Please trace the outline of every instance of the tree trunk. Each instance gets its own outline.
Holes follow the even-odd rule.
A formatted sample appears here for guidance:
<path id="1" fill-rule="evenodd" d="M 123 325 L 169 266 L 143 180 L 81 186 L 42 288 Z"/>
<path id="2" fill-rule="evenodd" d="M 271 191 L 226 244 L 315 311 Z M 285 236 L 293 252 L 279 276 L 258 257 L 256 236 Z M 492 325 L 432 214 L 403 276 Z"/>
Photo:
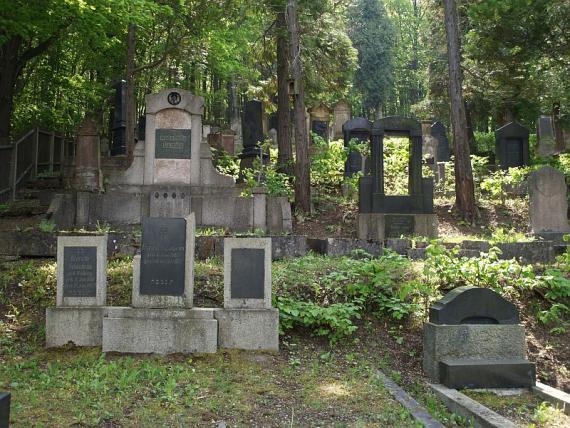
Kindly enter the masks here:
<path id="1" fill-rule="evenodd" d="M 445 22 L 447 38 L 449 81 L 449 91 L 455 153 L 455 179 L 456 207 L 462 218 L 470 222 L 475 220 L 477 213 L 474 191 L 474 184 L 470 157 L 469 140 L 465 105 L 462 90 L 462 75 L 460 65 L 460 43 L 457 14 L 455 0 L 444 0 L 445 16 Z"/>
<path id="2" fill-rule="evenodd" d="M 136 34 L 136 28 L 135 24 L 129 24 L 128 29 L 127 49 L 126 96 L 125 104 L 126 110 L 126 127 L 125 134 L 126 144 L 127 166 L 130 166 L 134 158 L 135 130 L 136 99 L 135 94 L 134 76 L 135 62 Z"/>
<path id="3" fill-rule="evenodd" d="M 276 23 L 277 37 L 277 82 L 278 86 L 277 107 L 277 121 L 278 171 L 293 175 L 293 159 L 291 139 L 290 124 L 289 89 L 288 85 L 289 71 L 289 63 L 288 59 L 289 53 L 289 40 L 287 31 L 286 10 L 279 10 L 277 13 Z"/>
<path id="4" fill-rule="evenodd" d="M 290 52 L 291 58 L 292 73 L 295 84 L 294 105 L 295 137 L 296 160 L 295 167 L 295 200 L 296 208 L 305 212 L 310 212 L 310 167 L 308 153 L 308 142 L 306 128 L 304 96 L 303 68 L 300 53 L 300 48 L 297 11 L 297 0 L 288 0 L 287 13 L 291 44 L 291 48 Z"/>
<path id="5" fill-rule="evenodd" d="M 10 144 L 11 123 L 11 119 L 13 108 L 13 100 L 16 90 L 16 83 L 20 72 L 18 62 L 18 58 L 20 51 L 22 40 L 18 37 L 13 37 L 1 46 L 0 53 L 0 146 Z"/>

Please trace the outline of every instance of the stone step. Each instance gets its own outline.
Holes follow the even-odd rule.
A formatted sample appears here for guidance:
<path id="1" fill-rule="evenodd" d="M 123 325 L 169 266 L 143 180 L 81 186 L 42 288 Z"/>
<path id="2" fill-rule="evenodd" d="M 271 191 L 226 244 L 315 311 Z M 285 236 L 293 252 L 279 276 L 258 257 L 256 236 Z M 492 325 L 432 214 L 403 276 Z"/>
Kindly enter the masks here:
<path id="1" fill-rule="evenodd" d="M 535 364 L 524 359 L 495 359 L 481 360 L 459 359 L 443 359 L 439 364 L 440 378 L 440 382 L 447 387 L 456 389 L 465 388 L 523 388 L 535 386 L 535 379 L 536 371 Z"/>

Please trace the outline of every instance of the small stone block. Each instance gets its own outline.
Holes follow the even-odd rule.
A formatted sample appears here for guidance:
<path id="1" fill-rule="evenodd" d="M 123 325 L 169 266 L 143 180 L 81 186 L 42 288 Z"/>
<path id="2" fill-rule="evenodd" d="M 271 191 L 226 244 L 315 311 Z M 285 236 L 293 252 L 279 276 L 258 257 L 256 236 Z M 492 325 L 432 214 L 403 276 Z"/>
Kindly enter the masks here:
<path id="1" fill-rule="evenodd" d="M 106 302 L 106 278 L 107 256 L 107 234 L 103 235 L 58 236 L 57 243 L 57 286 L 56 305 L 65 307 L 92 306 L 104 306 Z"/>
<path id="2" fill-rule="evenodd" d="M 439 362 L 440 382 L 449 388 L 459 389 L 464 388 L 529 388 L 535 385 L 535 379 L 536 371 L 535 364 L 523 359 L 503 359 L 481 360 L 457 359 L 445 359 Z"/>
<path id="3" fill-rule="evenodd" d="M 77 346 L 100 346 L 102 342 L 102 323 L 104 307 L 57 307 L 46 309 L 46 348 L 65 346 L 69 342 L 73 343 Z"/>
<path id="4" fill-rule="evenodd" d="M 218 339 L 219 347 L 227 349 L 259 350 L 278 351 L 279 347 L 279 310 L 274 309 L 222 309 L 215 311 L 215 317 L 218 321 L 219 330 Z"/>
<path id="5" fill-rule="evenodd" d="M 102 348 L 103 352 L 171 354 L 176 353 L 215 353 L 217 349 L 218 323 L 213 317 L 213 310 L 198 311 L 194 309 L 175 309 L 109 308 L 103 320 L 103 341 Z"/>
<path id="6" fill-rule="evenodd" d="M 10 408 L 11 394 L 6 392 L 0 392 L 0 428 L 8 428 L 10 419 Z"/>
<path id="7" fill-rule="evenodd" d="M 271 308 L 271 238 L 225 238 L 224 243 L 224 308 L 249 308 L 254 309 Z"/>

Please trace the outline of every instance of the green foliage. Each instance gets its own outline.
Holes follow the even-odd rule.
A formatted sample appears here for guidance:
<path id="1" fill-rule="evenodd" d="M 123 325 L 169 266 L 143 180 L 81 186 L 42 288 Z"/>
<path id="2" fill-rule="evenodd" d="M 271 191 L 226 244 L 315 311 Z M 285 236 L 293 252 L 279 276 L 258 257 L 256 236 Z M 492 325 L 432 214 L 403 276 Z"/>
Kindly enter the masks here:
<path id="1" fill-rule="evenodd" d="M 475 150 L 476 154 L 480 155 L 484 155 L 488 156 L 490 154 L 495 154 L 495 137 L 494 132 L 484 132 L 474 131 L 475 143 Z"/>
<path id="2" fill-rule="evenodd" d="M 490 197 L 491 200 L 505 204 L 506 197 L 509 189 L 522 183 L 527 178 L 530 171 L 530 167 L 517 167 L 515 168 L 510 168 L 507 170 L 498 170 L 491 173 L 485 178 L 482 181 L 480 186 L 482 190 L 486 191 Z"/>
<path id="3" fill-rule="evenodd" d="M 317 188 L 320 192 L 325 193 L 335 192 L 339 188 L 343 181 L 345 164 L 347 157 L 347 153 L 341 140 L 328 142 L 312 132 L 311 137 L 314 147 L 311 157 L 311 185 Z"/>
<path id="4" fill-rule="evenodd" d="M 410 143 L 407 138 L 398 138 L 392 137 L 384 139 L 384 179 L 385 193 L 391 195 L 407 195 L 409 192 L 408 188 L 409 160 Z"/>
<path id="5" fill-rule="evenodd" d="M 46 233 L 50 233 L 54 232 L 56 228 L 56 224 L 48 220 L 43 219 L 38 225 L 38 229 L 42 232 Z"/>
<path id="6" fill-rule="evenodd" d="M 293 197 L 293 189 L 288 175 L 277 171 L 277 167 L 275 163 L 263 164 L 258 159 L 254 163 L 254 168 L 248 168 L 243 170 L 243 177 L 245 186 L 241 196 L 251 196 L 254 188 L 262 186 L 267 190 L 267 194 L 271 196 L 286 196 L 290 201 Z"/>
<path id="7" fill-rule="evenodd" d="M 236 179 L 239 177 L 240 166 L 239 165 L 239 160 L 237 156 L 233 156 L 223 150 L 219 150 L 215 148 L 211 147 L 212 155 L 213 162 L 217 170 L 223 174 L 231 176 Z"/>

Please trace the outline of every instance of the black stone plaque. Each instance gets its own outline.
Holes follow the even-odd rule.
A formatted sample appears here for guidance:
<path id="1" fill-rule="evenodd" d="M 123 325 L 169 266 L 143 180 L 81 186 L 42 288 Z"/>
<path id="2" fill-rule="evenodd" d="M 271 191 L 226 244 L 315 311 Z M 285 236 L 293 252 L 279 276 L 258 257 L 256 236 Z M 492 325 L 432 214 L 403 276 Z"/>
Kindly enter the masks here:
<path id="1" fill-rule="evenodd" d="M 68 247 L 64 247 L 63 297 L 96 297 L 97 254 L 97 247 Z"/>
<path id="2" fill-rule="evenodd" d="M 231 251 L 231 299 L 264 299 L 265 271 L 265 251 L 261 249 L 238 248 Z"/>
<path id="3" fill-rule="evenodd" d="M 155 158 L 160 159 L 191 159 L 191 129 L 156 129 L 155 150 Z"/>
<path id="4" fill-rule="evenodd" d="M 414 234 L 415 224 L 415 220 L 414 216 L 410 215 L 385 215 L 385 238 L 398 238 L 401 236 L 410 236 Z"/>
<path id="5" fill-rule="evenodd" d="M 4 392 L 0 392 L 0 428 L 9 428 L 10 412 L 10 404 L 11 394 Z"/>
<path id="6" fill-rule="evenodd" d="M 186 221 L 181 218 L 143 218 L 142 227 L 142 237 L 140 283 L 140 295 L 157 295 L 180 296 L 184 294 L 185 276 L 186 232 Z"/>

